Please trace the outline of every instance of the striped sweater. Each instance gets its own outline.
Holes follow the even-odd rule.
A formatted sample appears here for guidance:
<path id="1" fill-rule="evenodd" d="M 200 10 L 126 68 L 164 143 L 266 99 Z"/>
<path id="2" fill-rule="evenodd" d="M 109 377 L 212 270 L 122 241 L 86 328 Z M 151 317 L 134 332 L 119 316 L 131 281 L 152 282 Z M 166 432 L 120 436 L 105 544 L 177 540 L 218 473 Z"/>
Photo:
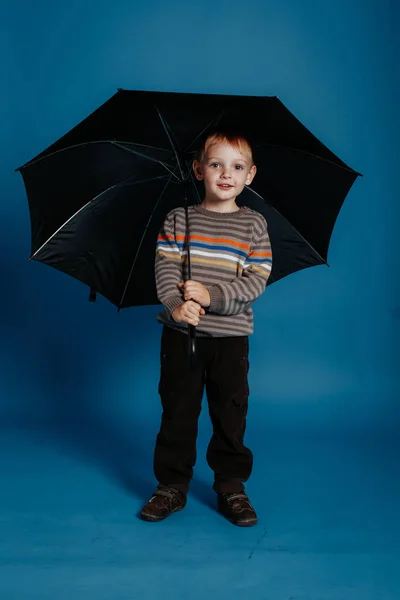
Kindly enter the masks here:
<path id="1" fill-rule="evenodd" d="M 191 279 L 203 284 L 210 293 L 211 303 L 196 328 L 196 334 L 201 337 L 220 337 L 250 335 L 254 332 L 252 303 L 264 292 L 273 262 L 266 220 L 260 213 L 244 206 L 235 212 L 227 213 L 220 213 L 206 209 L 198 205 L 188 207 L 190 240 Z M 187 323 L 178 323 L 172 319 L 171 313 L 185 301 L 177 284 L 187 279 L 187 254 L 185 242 L 186 225 L 185 210 L 181 207 L 169 211 L 157 240 L 155 262 L 155 272 L 157 295 L 165 309 L 156 316 L 159 322 L 188 333 Z"/>

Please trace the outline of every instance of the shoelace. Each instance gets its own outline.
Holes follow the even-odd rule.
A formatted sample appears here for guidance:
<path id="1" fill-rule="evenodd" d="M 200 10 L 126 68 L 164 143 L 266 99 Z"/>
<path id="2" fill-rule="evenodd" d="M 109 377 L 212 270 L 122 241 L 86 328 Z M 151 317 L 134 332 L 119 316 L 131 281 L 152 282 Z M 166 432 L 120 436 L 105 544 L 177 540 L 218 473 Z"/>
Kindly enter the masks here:
<path id="1" fill-rule="evenodd" d="M 164 497 L 171 501 L 176 497 L 180 498 L 179 497 L 177 492 L 168 490 L 165 488 L 158 488 L 154 493 L 151 499 L 152 502 L 158 496 Z"/>
<path id="2" fill-rule="evenodd" d="M 155 491 L 154 496 L 163 496 L 168 498 L 171 500 L 174 498 L 175 494 L 165 489 L 159 489 Z"/>
<path id="3" fill-rule="evenodd" d="M 242 493 L 237 493 L 235 494 L 230 495 L 228 494 L 224 494 L 226 500 L 231 506 L 233 510 L 237 510 L 238 508 L 242 509 L 243 507 L 241 504 L 237 503 L 235 507 L 235 501 L 240 500 L 244 500 L 248 505 L 250 509 L 254 510 L 251 504 L 247 495 L 248 494 Z"/>
<path id="4" fill-rule="evenodd" d="M 248 503 L 249 501 L 249 499 L 247 495 L 243 493 L 238 493 L 236 494 L 228 495 L 227 493 L 225 496 L 226 500 L 230 502 L 234 500 L 237 500 L 242 499 L 247 501 Z"/>

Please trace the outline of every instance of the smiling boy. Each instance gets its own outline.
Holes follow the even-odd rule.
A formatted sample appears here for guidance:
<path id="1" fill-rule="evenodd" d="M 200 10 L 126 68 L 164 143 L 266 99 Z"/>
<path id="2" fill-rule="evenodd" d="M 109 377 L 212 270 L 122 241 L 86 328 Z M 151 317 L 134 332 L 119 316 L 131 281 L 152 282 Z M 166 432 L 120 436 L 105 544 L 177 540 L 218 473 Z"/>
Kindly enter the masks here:
<path id="1" fill-rule="evenodd" d="M 247 138 L 223 132 L 216 132 L 209 136 L 193 161 L 193 170 L 197 180 L 204 180 L 205 196 L 201 204 L 189 207 L 190 246 L 192 279 L 187 281 L 187 255 L 184 244 L 186 231 L 185 212 L 183 208 L 174 209 L 168 214 L 158 237 L 155 264 L 157 295 L 164 308 L 157 318 L 163 326 L 161 341 L 161 371 L 159 390 L 163 410 L 160 430 L 157 437 L 154 458 L 154 473 L 160 484 L 139 515 L 147 521 L 159 521 L 184 508 L 196 458 L 196 443 L 202 398 L 205 386 L 213 432 L 207 451 L 207 461 L 214 474 L 214 489 L 217 493 L 219 511 L 236 525 L 249 526 L 256 524 L 258 518 L 243 487 L 252 472 L 253 454 L 243 443 L 248 405 L 249 337 L 254 331 L 252 304 L 264 291 L 271 271 L 272 256 L 266 221 L 261 214 L 245 206 L 239 207 L 235 199 L 253 179 L 256 173 L 252 150 Z M 189 366 L 187 340 L 188 324 L 196 326 L 197 360 L 194 367 Z"/>

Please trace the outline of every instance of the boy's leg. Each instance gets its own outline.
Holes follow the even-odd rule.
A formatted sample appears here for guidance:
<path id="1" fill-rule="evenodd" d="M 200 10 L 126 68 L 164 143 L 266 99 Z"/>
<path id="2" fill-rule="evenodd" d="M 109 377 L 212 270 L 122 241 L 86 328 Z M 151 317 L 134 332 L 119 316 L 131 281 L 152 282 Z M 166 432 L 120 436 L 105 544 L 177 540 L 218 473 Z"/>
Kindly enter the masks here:
<path id="1" fill-rule="evenodd" d="M 208 358 L 207 367 L 206 388 L 210 415 L 213 427 L 213 434 L 207 450 L 207 462 L 215 474 L 214 489 L 217 493 L 231 493 L 244 491 L 243 483 L 249 478 L 252 470 L 253 460 L 252 452 L 243 444 L 248 406 L 249 387 L 247 378 L 249 367 L 248 356 L 249 344 L 247 335 L 238 337 L 215 338 L 213 350 Z"/>
<path id="2" fill-rule="evenodd" d="M 198 419 L 200 414 L 205 378 L 202 356 L 202 340 L 197 337 L 197 364 L 191 368 L 189 364 L 188 343 L 187 335 L 183 333 L 164 326 L 161 341 L 161 373 L 159 385 L 159 391 L 163 410 L 160 430 L 157 437 L 154 455 L 154 473 L 160 484 L 170 486 L 186 494 L 193 474 L 193 469 L 196 459 L 196 444 L 198 429 Z"/>

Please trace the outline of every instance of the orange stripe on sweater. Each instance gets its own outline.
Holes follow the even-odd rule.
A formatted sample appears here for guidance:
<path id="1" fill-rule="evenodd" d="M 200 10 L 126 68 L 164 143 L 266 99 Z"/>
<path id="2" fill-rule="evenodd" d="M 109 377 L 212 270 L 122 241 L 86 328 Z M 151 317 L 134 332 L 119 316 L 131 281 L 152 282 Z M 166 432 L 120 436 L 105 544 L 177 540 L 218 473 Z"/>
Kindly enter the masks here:
<path id="1" fill-rule="evenodd" d="M 253 257 L 268 258 L 272 258 L 272 252 L 254 252 L 249 256 Z"/>

